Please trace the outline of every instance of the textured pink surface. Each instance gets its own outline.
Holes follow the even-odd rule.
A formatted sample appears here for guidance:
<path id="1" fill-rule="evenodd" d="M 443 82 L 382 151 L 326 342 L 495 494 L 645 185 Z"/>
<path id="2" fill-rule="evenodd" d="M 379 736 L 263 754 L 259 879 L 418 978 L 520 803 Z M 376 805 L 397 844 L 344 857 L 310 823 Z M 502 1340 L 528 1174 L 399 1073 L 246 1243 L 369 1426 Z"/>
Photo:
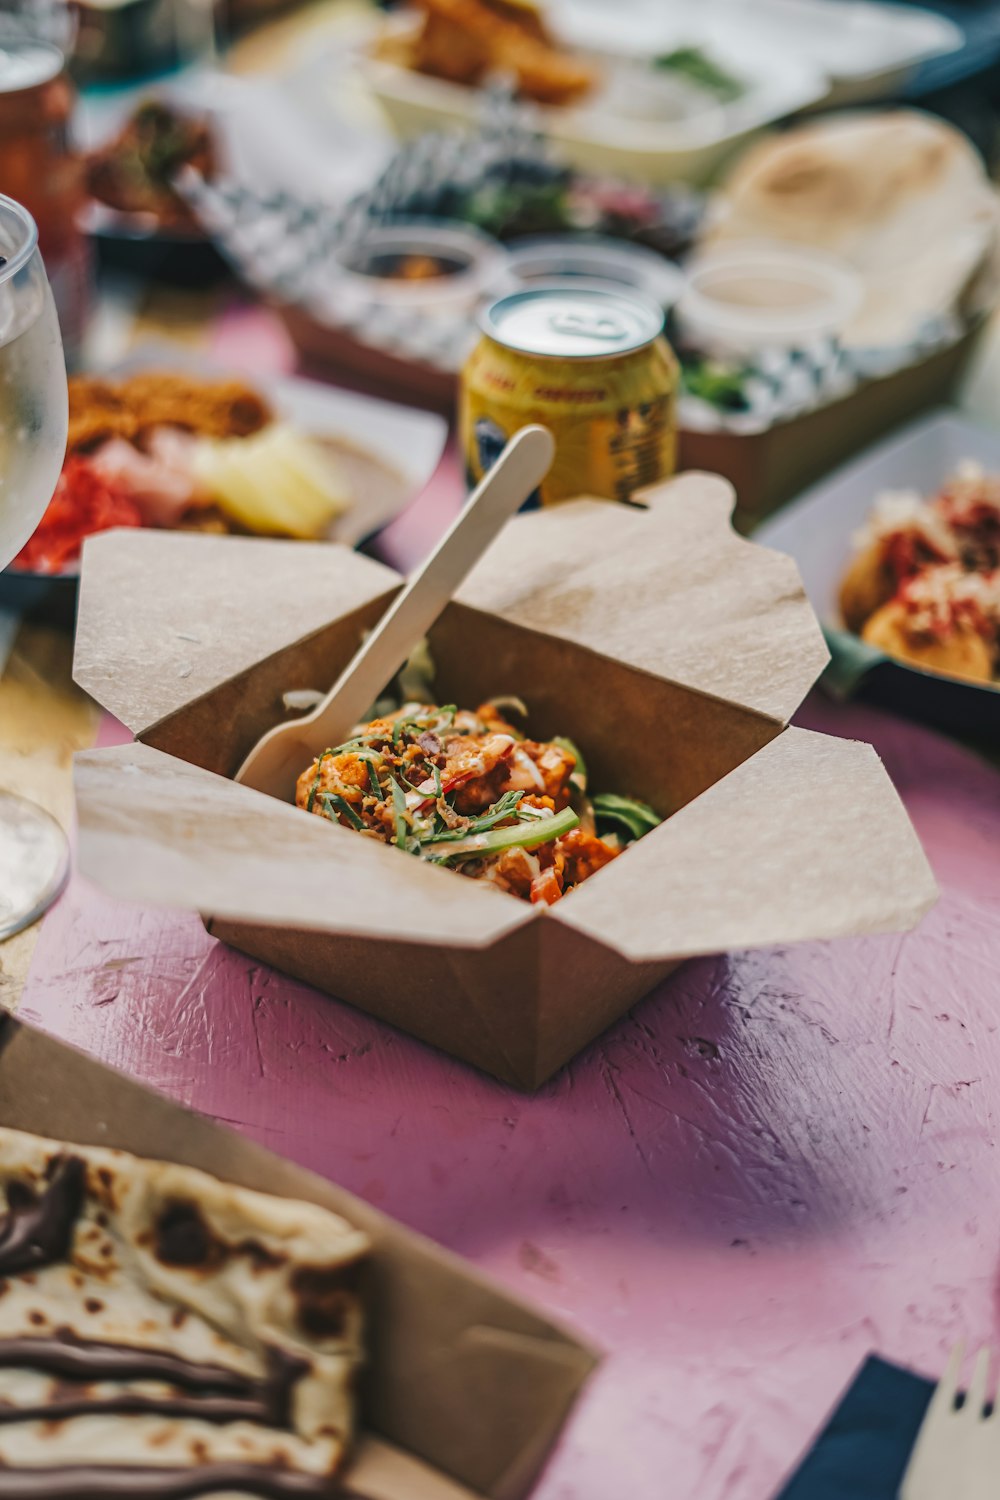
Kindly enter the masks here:
<path id="1" fill-rule="evenodd" d="M 207 938 L 196 918 L 117 905 L 77 879 L 45 926 L 23 1007 L 25 1018 L 325 1174 L 457 1250 L 597 1339 L 610 1353 L 539 1492 L 543 1500 L 662 1500 L 667 1467 L 672 1498 L 763 1500 L 791 1464 L 862 1356 L 872 1348 L 934 1374 L 954 1337 L 999 1338 L 1000 1179 L 996 1146 L 1000 1067 L 996 973 L 1000 957 L 1000 778 L 966 754 L 927 733 L 871 714 L 814 703 L 805 717 L 812 726 L 873 739 L 901 788 L 943 885 L 942 901 L 917 933 L 692 962 L 535 1098 L 525 1099 L 349 1009 L 248 961 Z"/>
<path id="2" fill-rule="evenodd" d="M 973 757 L 926 732 L 873 713 L 813 701 L 802 718 L 813 727 L 874 741 L 899 786 L 942 883 L 942 900 L 916 933 L 691 962 L 538 1095 L 528 1100 L 341 1005 L 247 960 L 207 938 L 197 918 L 118 905 L 76 879 L 45 925 L 22 1008 L 25 1018 L 323 1173 L 451 1247 L 596 1339 L 610 1352 L 538 1491 L 540 1500 L 763 1500 L 793 1464 L 859 1361 L 871 1349 L 935 1374 L 955 1337 L 1000 1339 L 1000 1181 L 996 1114 L 1000 1096 L 997 971 L 1000 966 L 1000 778 Z M 393 561 L 410 558 L 456 506 L 455 470 L 448 466 L 391 538 Z"/>

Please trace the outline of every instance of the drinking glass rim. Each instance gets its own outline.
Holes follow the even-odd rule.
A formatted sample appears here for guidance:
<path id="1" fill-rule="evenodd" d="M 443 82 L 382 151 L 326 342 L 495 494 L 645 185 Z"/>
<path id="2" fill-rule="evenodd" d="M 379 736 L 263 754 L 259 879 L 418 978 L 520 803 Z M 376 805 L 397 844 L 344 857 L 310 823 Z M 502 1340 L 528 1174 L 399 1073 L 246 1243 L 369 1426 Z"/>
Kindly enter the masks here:
<path id="1" fill-rule="evenodd" d="M 38 233 L 37 226 L 32 216 L 18 201 L 0 193 L 0 214 L 8 210 L 21 224 L 26 233 L 26 239 L 0 268 L 0 285 L 24 268 L 30 260 L 38 245 Z"/>

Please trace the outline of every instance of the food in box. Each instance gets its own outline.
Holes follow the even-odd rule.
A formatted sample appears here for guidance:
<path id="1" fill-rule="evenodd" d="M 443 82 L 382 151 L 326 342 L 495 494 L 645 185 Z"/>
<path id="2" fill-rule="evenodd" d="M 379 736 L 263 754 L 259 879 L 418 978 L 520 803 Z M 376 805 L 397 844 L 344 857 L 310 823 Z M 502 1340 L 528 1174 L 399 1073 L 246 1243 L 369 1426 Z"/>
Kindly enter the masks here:
<path id="1" fill-rule="evenodd" d="M 487 882 L 522 899 L 552 905 L 619 856 L 629 842 L 658 826 L 660 818 L 648 805 L 612 792 L 590 796 L 585 763 L 577 746 L 563 736 L 539 742 L 525 735 L 511 720 L 527 718 L 529 710 L 513 696 L 483 704 L 476 711 L 411 702 L 357 727 L 346 742 L 323 751 L 297 777 L 296 806 L 420 858 Z"/>
<path id="2" fill-rule="evenodd" d="M 320 1207 L 234 1186 L 193 1168 L 0 1127 L 0 1191 L 7 1207 L 0 1219 L 0 1271 L 5 1289 L 0 1317 L 0 1379 L 5 1419 L 0 1437 L 3 1489 L 10 1495 L 84 1496 L 103 1490 L 169 1500 L 223 1490 L 270 1497 L 330 1496 L 346 1459 L 354 1425 L 354 1382 L 362 1345 L 362 1308 L 357 1285 L 368 1240 L 341 1218 Z"/>
<path id="3" fill-rule="evenodd" d="M 76 678 L 139 735 L 139 743 L 80 756 L 77 775 L 81 868 L 119 897 L 198 909 L 215 935 L 520 1087 L 535 1088 L 689 955 L 910 926 L 934 899 L 935 884 L 905 813 L 872 749 L 787 727 L 789 717 L 828 659 L 793 562 L 738 538 L 730 528 L 733 491 L 717 477 L 691 473 L 643 494 L 647 509 L 583 500 L 523 515 L 508 525 L 429 633 L 437 699 L 463 705 L 516 694 L 531 708 L 526 728 L 537 742 L 564 735 L 580 748 L 594 786 L 628 793 L 666 817 L 663 823 L 553 906 L 522 902 L 230 781 L 261 733 L 282 717 L 287 690 L 327 688 L 394 595 L 400 581 L 389 569 L 340 549 L 125 532 L 87 545 L 77 646 Z"/>
<path id="4" fill-rule="evenodd" d="M 31 1401 L 35 1379 L 22 1357 L 27 1339 L 46 1346 L 50 1365 L 62 1354 L 56 1394 L 63 1404 L 97 1348 L 114 1364 L 126 1344 L 141 1361 L 165 1357 L 185 1410 L 180 1422 L 137 1412 L 0 1426 L 5 1495 L 33 1463 L 33 1494 L 123 1493 L 121 1463 L 129 1467 L 129 1495 L 149 1493 L 171 1494 L 169 1467 L 229 1464 L 235 1447 L 241 1465 L 261 1462 L 252 1491 L 242 1471 L 227 1493 L 349 1495 L 355 1500 L 521 1500 L 528 1492 L 596 1358 L 592 1351 L 437 1248 L 337 1187 L 132 1082 L 5 1015 L 0 1018 L 0 1195 L 8 1206 L 0 1226 L 6 1292 L 0 1310 L 0 1383 L 9 1402 Z M 279 1425 L 219 1421 L 219 1400 L 245 1399 L 268 1346 L 313 1367 L 294 1385 L 291 1433 Z M 21 1263 L 33 1244 L 46 1259 L 71 1232 L 73 1266 Z M 189 1365 L 228 1367 L 225 1389 L 201 1389 Z M 143 1382 L 127 1392 L 129 1402 L 162 1400 L 164 1387 Z M 364 1306 L 364 1360 L 354 1397 L 360 1299 Z M 197 1420 L 189 1406 L 202 1399 L 214 1401 L 216 1421 Z M 357 1405 L 359 1428 L 342 1464 L 342 1455 Z M 80 1400 L 102 1400 L 101 1390 L 85 1384 Z M 285 1467 L 272 1467 L 265 1453 L 285 1456 Z M 122 1444 L 125 1424 L 136 1451 Z M 121 1397 L 116 1383 L 104 1399 Z"/>

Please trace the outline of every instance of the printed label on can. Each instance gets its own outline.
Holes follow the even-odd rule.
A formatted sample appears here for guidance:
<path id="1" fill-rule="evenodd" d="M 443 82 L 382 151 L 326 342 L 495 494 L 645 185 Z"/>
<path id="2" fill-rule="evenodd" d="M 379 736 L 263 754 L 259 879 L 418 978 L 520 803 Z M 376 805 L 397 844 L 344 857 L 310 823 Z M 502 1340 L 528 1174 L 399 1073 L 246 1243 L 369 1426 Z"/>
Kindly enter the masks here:
<path id="1" fill-rule="evenodd" d="M 468 485 L 474 486 L 490 468 L 513 433 L 528 422 L 539 421 L 551 430 L 556 442 L 556 456 L 549 474 L 524 508 L 556 503 L 582 493 L 627 502 L 635 491 L 672 474 L 677 464 L 673 394 L 664 394 L 632 406 L 624 406 L 610 413 L 594 413 L 559 419 L 546 410 L 499 409 L 496 403 L 483 403 L 476 393 L 468 393 L 464 403 L 462 435 Z"/>
<path id="2" fill-rule="evenodd" d="M 661 339 L 641 350 L 606 360 L 539 359 L 499 346 L 486 337 L 472 353 L 463 372 L 460 396 L 459 424 L 468 481 L 473 486 L 493 464 L 509 437 L 527 423 L 538 422 L 550 428 L 557 451 L 551 470 L 528 505 L 548 505 L 584 494 L 627 502 L 636 490 L 671 475 L 676 465 L 675 389 L 677 368 L 670 348 Z"/>

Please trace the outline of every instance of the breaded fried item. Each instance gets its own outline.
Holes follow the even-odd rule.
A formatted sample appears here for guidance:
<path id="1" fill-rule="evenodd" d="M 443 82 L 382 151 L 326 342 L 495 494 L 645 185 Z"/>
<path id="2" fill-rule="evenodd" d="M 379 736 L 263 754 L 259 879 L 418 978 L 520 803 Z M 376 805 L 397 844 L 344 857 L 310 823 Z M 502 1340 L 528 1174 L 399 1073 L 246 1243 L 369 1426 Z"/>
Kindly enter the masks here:
<path id="1" fill-rule="evenodd" d="M 983 636 L 969 624 L 958 622 L 947 634 L 940 636 L 913 632 L 911 613 L 903 600 L 893 599 L 877 610 L 866 623 L 861 633 L 863 639 L 895 659 L 919 668 L 977 683 L 990 683 L 993 679 L 991 650 Z"/>
<path id="2" fill-rule="evenodd" d="M 451 20 L 432 11 L 428 13 L 408 61 L 414 70 L 454 83 L 475 87 L 483 78 L 490 67 L 490 52 L 482 38 L 475 31 L 462 29 Z"/>
<path id="3" fill-rule="evenodd" d="M 126 383 L 128 400 L 137 416 L 139 430 L 158 425 L 173 425 L 213 437 L 245 437 L 267 425 L 271 415 L 269 407 L 256 391 L 238 381 L 206 381 L 173 372 L 152 372 L 133 376 Z"/>
<path id="4" fill-rule="evenodd" d="M 580 793 L 586 781 L 581 758 L 570 742 L 525 740 L 498 710 L 505 703 L 527 712 L 516 698 L 483 703 L 475 712 L 407 703 L 397 712 L 358 727 L 351 739 L 322 753 L 297 777 L 296 806 L 366 837 L 397 846 L 416 857 L 451 867 L 466 877 L 484 881 L 523 900 L 550 905 L 619 856 L 624 843 L 616 830 L 603 837 L 595 831 L 596 804 L 589 806 L 589 828 L 581 827 L 581 815 L 570 805 L 573 777 Z M 660 822 L 656 812 L 626 797 L 616 801 L 646 816 L 645 832 Z"/>
<path id="5" fill-rule="evenodd" d="M 415 69 L 457 82 L 476 86 L 491 72 L 506 72 L 514 74 L 519 94 L 542 104 L 565 105 L 587 93 L 596 82 L 593 70 L 577 57 L 558 48 L 549 38 L 536 8 L 509 0 L 419 0 L 426 14 L 425 24 L 415 42 L 411 62 Z"/>
<path id="6" fill-rule="evenodd" d="M 216 152 L 209 119 L 188 115 L 158 99 L 142 102 L 111 141 L 88 157 L 86 164 L 88 190 L 96 200 L 120 212 L 154 215 L 162 229 L 191 232 L 199 229 L 196 217 L 172 184 L 176 175 L 185 165 L 194 168 L 204 179 L 211 179 L 217 167 Z"/>
<path id="7" fill-rule="evenodd" d="M 893 570 L 887 561 L 884 548 L 879 541 L 867 547 L 853 558 L 841 582 L 839 594 L 840 609 L 845 624 L 849 630 L 859 633 L 872 614 L 891 599 L 896 590 L 897 580 Z"/>
<path id="8" fill-rule="evenodd" d="M 103 379 L 75 376 L 69 378 L 69 417 L 67 447 L 68 452 L 88 451 L 106 438 L 114 436 L 129 436 L 133 429 L 133 417 L 115 385 Z"/>
<path id="9" fill-rule="evenodd" d="M 76 376 L 69 380 L 69 409 L 68 452 L 89 451 L 109 437 L 119 436 L 138 443 L 152 427 L 173 426 L 204 436 L 217 438 L 242 437 L 258 431 L 271 421 L 271 412 L 266 402 L 251 388 L 238 381 L 206 381 L 177 372 L 154 372 L 134 375 L 118 382 Z"/>

